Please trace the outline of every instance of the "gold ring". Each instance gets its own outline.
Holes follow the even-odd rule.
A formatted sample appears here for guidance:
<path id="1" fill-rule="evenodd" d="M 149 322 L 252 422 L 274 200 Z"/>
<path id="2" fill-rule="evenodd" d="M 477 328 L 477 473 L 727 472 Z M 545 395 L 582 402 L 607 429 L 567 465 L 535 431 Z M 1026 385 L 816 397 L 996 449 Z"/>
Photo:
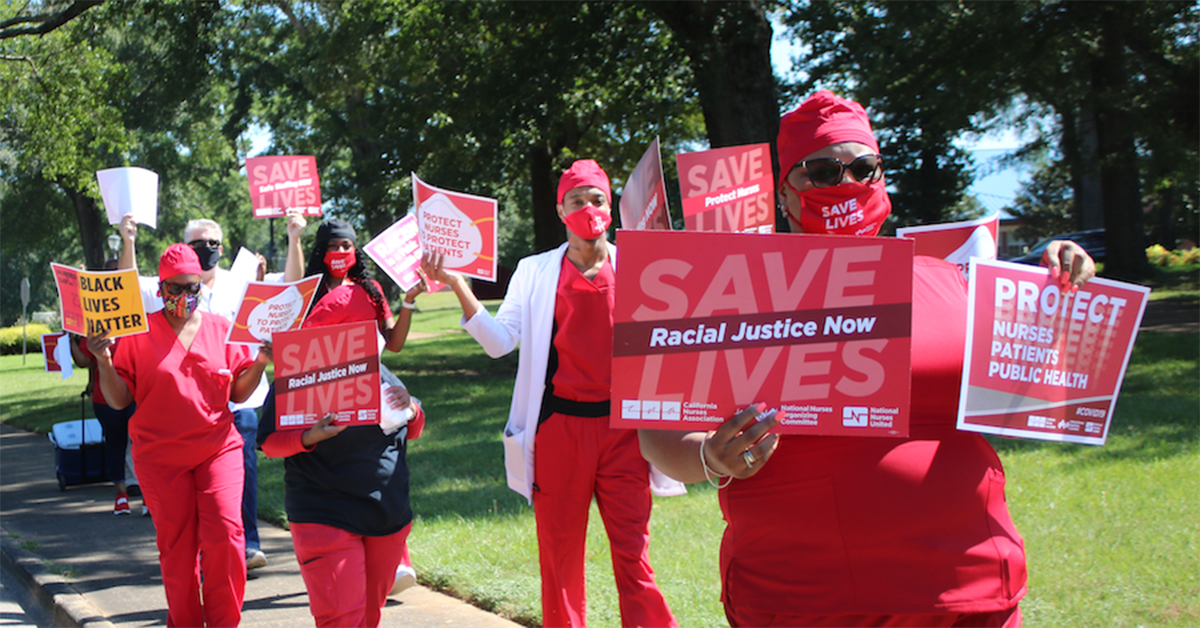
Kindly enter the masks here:
<path id="1" fill-rule="evenodd" d="M 756 458 L 752 452 L 748 449 L 743 452 L 742 457 L 746 464 L 748 468 L 752 468 L 756 462 Z"/>

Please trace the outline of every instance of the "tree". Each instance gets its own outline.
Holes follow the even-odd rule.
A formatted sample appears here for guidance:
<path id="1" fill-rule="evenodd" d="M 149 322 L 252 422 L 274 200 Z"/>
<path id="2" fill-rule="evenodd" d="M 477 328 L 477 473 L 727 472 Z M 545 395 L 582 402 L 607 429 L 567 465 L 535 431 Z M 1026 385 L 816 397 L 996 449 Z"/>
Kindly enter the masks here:
<path id="1" fill-rule="evenodd" d="M 229 39 L 227 15 L 214 3 L 162 3 L 110 2 L 43 37 L 18 37 L 5 40 L 0 76 L 6 87 L 0 94 L 6 116 L 0 122 L 0 151 L 10 156 L 13 168 L 4 168 L 10 184 L 0 201 L 6 236 L 0 246 L 7 261 L 25 259 L 25 250 L 43 251 L 32 268 L 21 269 L 49 283 L 48 260 L 99 267 L 109 254 L 105 244 L 107 219 L 100 207 L 95 172 L 103 168 L 128 165 L 146 166 L 160 174 L 159 230 L 143 230 L 139 241 L 143 269 L 155 269 L 162 245 L 179 240 L 185 220 L 201 216 L 219 219 L 234 238 L 229 247 L 235 251 L 254 231 L 244 211 L 233 211 L 249 193 L 235 183 L 239 162 L 235 139 L 223 135 L 226 93 L 220 72 L 210 68 L 219 59 L 218 46 Z M 11 228 L 30 218 L 26 190 L 50 184 L 62 193 L 39 195 L 48 202 L 40 211 L 55 218 L 42 224 L 56 224 L 61 215 L 73 216 L 66 231 L 76 237 L 80 248 L 52 245 L 65 231 L 31 229 L 28 237 L 13 237 L 18 231 Z"/>
<path id="2" fill-rule="evenodd" d="M 27 4 L 16 13 L 0 22 L 0 40 L 16 37 L 48 34 L 86 11 L 99 5 L 102 0 L 76 0 L 72 2 L 49 2 L 41 6 L 46 11 L 35 14 L 26 12 L 32 6 Z"/>
<path id="3" fill-rule="evenodd" d="M 704 2 L 678 1 L 645 3 L 673 32 L 688 59 L 704 116 L 708 139 L 712 148 L 753 143 L 770 143 L 773 148 L 778 132 L 779 108 L 775 79 L 770 60 L 772 28 L 766 14 L 766 3 L 754 0 L 745 2 Z"/>
<path id="4" fill-rule="evenodd" d="M 952 169 L 959 167 L 947 140 L 964 131 L 977 131 L 1004 119 L 1000 115 L 1022 101 L 1030 112 L 1046 106 L 1058 116 L 1058 126 L 1036 142 L 1053 143 L 1062 155 L 1072 183 L 1075 213 L 1085 227 L 1092 220 L 1107 226 L 1108 250 L 1107 274 L 1134 277 L 1146 271 L 1142 217 L 1147 198 L 1140 192 L 1150 179 L 1153 188 L 1169 191 L 1160 197 L 1173 208 L 1195 207 L 1192 183 L 1197 170 L 1196 148 L 1200 100 L 1197 96 L 1197 6 L 1192 2 L 1128 3 L 1115 2 L 891 3 L 861 0 L 849 3 L 797 3 L 788 21 L 813 44 L 813 82 L 834 81 L 854 89 L 855 94 L 879 114 L 883 137 L 900 127 L 902 135 L 919 133 L 930 153 L 904 155 L 903 170 L 929 168 L 931 158 L 941 160 L 934 169 Z M 934 217 L 954 194 L 942 183 L 943 196 L 919 211 L 922 218 Z M 889 164 L 889 176 L 902 198 L 908 185 L 906 173 L 893 173 Z M 1174 160 L 1155 159 L 1153 154 L 1174 154 L 1183 168 L 1164 166 Z"/>
<path id="5" fill-rule="evenodd" d="M 419 3 L 398 1 L 345 10 L 335 6 L 279 5 L 287 21 L 276 25 L 276 44 L 283 52 L 267 58 L 256 89 L 280 150 L 308 150 L 317 155 L 326 179 L 343 181 L 338 212 L 362 218 L 361 225 L 375 232 L 404 214 L 411 203 L 406 178 L 411 170 L 434 184 L 476 193 L 503 196 L 502 213 L 514 205 L 529 206 L 535 248 L 547 248 L 561 242 L 563 233 L 553 205 L 558 173 L 578 156 L 597 157 L 618 180 L 657 133 L 671 147 L 695 137 L 697 116 L 679 52 L 638 6 L 608 3 Z M 350 39 L 359 43 L 352 50 L 342 43 Z"/>

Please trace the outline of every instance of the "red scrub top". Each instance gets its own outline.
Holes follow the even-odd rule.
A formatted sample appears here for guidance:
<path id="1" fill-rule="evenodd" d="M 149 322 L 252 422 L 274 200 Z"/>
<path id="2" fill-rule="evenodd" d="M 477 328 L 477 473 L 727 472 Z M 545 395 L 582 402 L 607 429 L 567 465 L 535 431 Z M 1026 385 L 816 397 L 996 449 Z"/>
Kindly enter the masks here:
<path id="1" fill-rule="evenodd" d="M 86 337 L 77 344 L 81 352 L 86 358 L 92 362 L 92 366 L 88 368 L 89 374 L 89 386 L 93 403 L 103 405 L 107 404 L 97 377 L 95 362 L 95 357 L 87 346 Z M 111 355 L 115 355 L 116 348 L 119 343 L 120 338 L 115 338 L 110 346 Z"/>
<path id="2" fill-rule="evenodd" d="M 129 432 L 137 460 L 174 466 L 191 467 L 211 457 L 232 443 L 241 444 L 241 438 L 233 423 L 233 416 L 228 408 L 233 380 L 253 362 L 248 346 L 225 343 L 230 323 L 219 315 L 196 312 L 202 321 L 190 349 L 183 348 L 163 311 L 148 315 L 148 333 L 124 337 L 113 358 L 115 368 L 130 390 L 138 406 L 129 421 Z"/>
<path id="3" fill-rule="evenodd" d="M 721 550 L 723 602 L 760 611 L 792 614 L 989 612 L 1012 608 L 1025 593 L 1026 574 L 1023 542 L 1008 513 L 1004 492 L 1005 478 L 1001 463 L 991 445 L 979 434 L 956 431 L 956 418 L 966 331 L 967 283 L 954 265 L 920 255 L 914 262 L 913 307 L 911 437 L 906 439 L 851 437 L 783 436 L 772 458 L 760 472 L 748 480 L 734 480 L 719 496 L 727 524 Z"/>
<path id="4" fill-rule="evenodd" d="M 393 315 L 386 298 L 382 300 L 382 314 L 371 301 L 366 289 L 356 283 L 340 285 L 327 292 L 312 308 L 303 325 L 304 328 L 316 327 L 371 320 L 384 321 L 391 319 Z M 376 281 L 368 279 L 376 288 L 382 296 L 382 290 Z"/>
<path id="5" fill-rule="evenodd" d="M 566 400 L 586 402 L 606 401 L 610 399 L 613 316 L 615 297 L 615 277 L 610 261 L 606 260 L 593 280 L 587 279 L 569 259 L 564 256 L 556 293 L 555 308 L 556 331 L 553 343 L 558 355 L 558 365 L 552 379 L 555 396 Z"/>

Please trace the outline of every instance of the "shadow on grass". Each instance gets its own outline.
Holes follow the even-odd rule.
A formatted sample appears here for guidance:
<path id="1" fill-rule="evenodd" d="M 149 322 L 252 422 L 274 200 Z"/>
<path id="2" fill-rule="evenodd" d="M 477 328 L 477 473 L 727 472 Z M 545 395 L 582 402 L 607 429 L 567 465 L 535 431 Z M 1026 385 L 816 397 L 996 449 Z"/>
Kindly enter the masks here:
<path id="1" fill-rule="evenodd" d="M 454 517 L 473 518 L 515 513 L 526 507 L 525 499 L 510 490 L 506 485 L 501 435 L 508 416 L 517 363 L 517 351 L 496 360 L 488 357 L 472 338 L 462 333 L 414 342 L 399 355 L 389 354 L 383 360 L 422 402 L 428 420 L 421 438 L 410 442 L 407 457 L 411 473 L 410 481 L 413 503 L 423 517 Z"/>
<path id="2" fill-rule="evenodd" d="M 1073 456 L 1069 466 L 1089 466 L 1123 460 L 1150 461 L 1195 454 L 1200 436 L 1200 367 L 1200 336 L 1193 334 L 1142 332 L 1137 339 L 1121 390 L 1106 444 L 1102 447 L 1064 443 L 995 437 L 988 438 L 1000 453 L 1014 453 L 1051 449 Z"/>

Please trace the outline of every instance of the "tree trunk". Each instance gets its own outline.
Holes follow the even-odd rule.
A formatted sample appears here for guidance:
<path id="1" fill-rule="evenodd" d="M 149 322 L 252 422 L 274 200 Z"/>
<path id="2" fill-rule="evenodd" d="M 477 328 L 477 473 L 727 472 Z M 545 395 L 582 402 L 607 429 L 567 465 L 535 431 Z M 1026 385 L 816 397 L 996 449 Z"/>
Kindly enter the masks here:
<path id="1" fill-rule="evenodd" d="M 74 207 L 79 226 L 81 243 L 87 268 L 92 269 L 103 269 L 105 260 L 111 255 L 106 249 L 106 237 L 105 228 L 107 221 L 94 199 L 82 192 L 64 184 L 58 183 L 64 192 L 71 200 Z"/>
<path id="2" fill-rule="evenodd" d="M 710 143 L 713 148 L 754 143 L 770 143 L 773 151 L 778 129 L 779 114 L 774 77 L 770 59 L 772 29 L 762 2 L 755 0 L 747 2 L 647 2 L 645 6 L 659 16 L 674 33 L 688 57 L 695 81 Z"/>
<path id="3" fill-rule="evenodd" d="M 531 207 L 533 222 L 535 251 L 540 252 L 548 250 L 561 244 L 565 238 L 563 223 L 557 217 L 556 187 L 557 181 L 553 168 L 553 155 L 548 147 L 541 145 L 534 145 L 529 152 L 529 164 L 531 197 Z"/>
<path id="4" fill-rule="evenodd" d="M 1077 223 L 1081 230 L 1088 230 L 1105 228 L 1105 221 L 1102 185 L 1099 177 L 1100 165 L 1100 155 L 1096 112 L 1086 101 L 1081 107 L 1078 121 L 1078 154 L 1080 159 L 1078 168 L 1077 201 L 1078 212 Z"/>
<path id="5" fill-rule="evenodd" d="M 1103 15 L 1098 54 L 1093 57 L 1091 69 L 1093 91 L 1098 97 L 1094 99 L 1098 153 L 1101 157 L 1099 173 L 1103 198 L 1103 210 L 1107 244 L 1105 274 L 1121 278 L 1133 279 L 1145 276 L 1150 271 L 1145 252 L 1143 215 L 1137 168 L 1138 158 L 1135 145 L 1132 115 L 1125 104 L 1130 81 L 1125 67 L 1122 16 L 1123 11 L 1116 7 L 1110 7 Z"/>

